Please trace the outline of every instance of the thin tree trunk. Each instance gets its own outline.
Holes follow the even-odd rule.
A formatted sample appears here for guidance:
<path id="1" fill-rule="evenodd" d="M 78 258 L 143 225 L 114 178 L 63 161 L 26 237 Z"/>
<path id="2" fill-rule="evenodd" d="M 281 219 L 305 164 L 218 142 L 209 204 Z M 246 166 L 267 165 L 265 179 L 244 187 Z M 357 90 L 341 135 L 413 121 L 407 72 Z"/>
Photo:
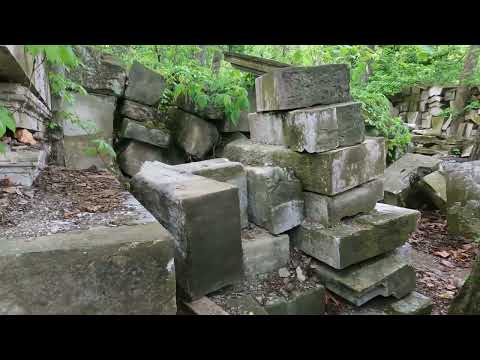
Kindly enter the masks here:
<path id="1" fill-rule="evenodd" d="M 52 94 L 52 119 L 53 127 L 47 127 L 47 134 L 46 134 L 51 146 L 51 150 L 49 156 L 48 163 L 59 166 L 65 166 L 65 153 L 63 141 L 64 139 L 63 118 L 58 114 L 61 110 L 63 101 L 61 97 Z M 65 68 L 62 66 L 49 66 L 49 70 L 58 74 L 65 76 Z"/>
<path id="2" fill-rule="evenodd" d="M 204 66 L 206 65 L 207 47 L 206 45 L 198 45 L 201 50 L 200 51 L 197 55 L 197 59 L 202 66 Z"/>
<path id="3" fill-rule="evenodd" d="M 369 77 L 371 76 L 373 72 L 372 68 L 373 64 L 373 60 L 371 59 L 367 62 L 366 66 L 365 71 L 361 78 L 361 82 L 364 84 L 367 84 L 368 82 Z M 367 45 L 367 47 L 371 49 L 373 51 L 375 51 L 375 45 Z"/>
<path id="4" fill-rule="evenodd" d="M 219 50 L 216 50 L 213 56 L 212 63 L 212 71 L 214 74 L 218 74 L 220 70 L 221 64 L 223 57 L 223 53 L 220 48 Z"/>

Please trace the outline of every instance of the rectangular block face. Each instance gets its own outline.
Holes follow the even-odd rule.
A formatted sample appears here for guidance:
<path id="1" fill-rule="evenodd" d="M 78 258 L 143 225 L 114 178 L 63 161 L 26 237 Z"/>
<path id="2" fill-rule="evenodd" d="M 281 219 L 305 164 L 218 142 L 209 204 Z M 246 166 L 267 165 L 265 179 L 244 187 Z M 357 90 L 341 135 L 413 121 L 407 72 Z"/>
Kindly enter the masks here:
<path id="1" fill-rule="evenodd" d="M 334 196 L 329 196 L 308 192 L 304 192 L 305 200 L 305 216 L 307 221 L 319 223 L 327 227 L 338 223 L 344 218 L 354 216 L 360 213 L 367 213 L 374 209 L 377 202 L 383 199 L 383 180 L 377 179 L 361 185 L 352 189 Z"/>
<path id="2" fill-rule="evenodd" d="M 301 182 L 292 175 L 288 170 L 277 167 L 246 167 L 247 174 L 248 194 L 248 215 L 250 221 L 266 229 L 274 234 L 279 234 L 297 226 L 303 221 L 304 215 L 304 203 Z"/>
<path id="3" fill-rule="evenodd" d="M 419 215 L 418 211 L 407 209 L 379 203 L 371 213 L 361 215 L 330 228 L 326 228 L 320 224 L 304 222 L 301 226 L 292 233 L 292 243 L 299 249 L 311 256 L 337 269 L 343 269 L 349 266 L 390 251 L 404 244 L 408 239 L 409 234 L 415 230 Z"/>
<path id="4" fill-rule="evenodd" d="M 325 311 L 325 288 L 321 285 L 316 288 L 300 294 L 293 299 L 289 300 L 279 299 L 274 302 L 266 305 L 266 309 L 269 315 L 323 315 Z"/>
<path id="5" fill-rule="evenodd" d="M 176 288 L 173 256 L 174 252 L 173 240 L 168 232 L 157 222 L 117 227 L 101 227 L 80 231 L 74 231 L 29 239 L 14 239 L 2 241 L 0 245 L 0 314 L 30 314 L 37 315 L 48 314 L 91 315 L 114 314 L 121 315 L 132 314 L 176 314 Z"/>
<path id="6" fill-rule="evenodd" d="M 291 67 L 272 71 L 256 79 L 256 88 L 257 110 L 259 112 L 295 109 L 309 107 L 316 105 L 325 105 L 346 102 L 351 100 L 349 89 L 350 74 L 347 65 L 343 64 L 332 64 L 313 67 Z"/>
<path id="7" fill-rule="evenodd" d="M 252 231 L 247 230 L 242 233 L 242 241 L 243 255 L 244 271 L 247 276 L 251 276 L 277 270 L 278 269 L 287 265 L 289 260 L 289 237 L 285 234 L 279 236 L 275 236 L 262 229 L 257 227 Z"/>
<path id="8" fill-rule="evenodd" d="M 170 132 L 167 128 L 148 128 L 138 122 L 124 118 L 122 122 L 122 127 L 120 137 L 135 140 L 162 148 L 166 148 L 169 146 L 171 137 Z"/>
<path id="9" fill-rule="evenodd" d="M 327 265 L 318 262 L 314 264 L 314 270 L 324 284 L 326 288 L 349 301 L 356 306 L 360 306 L 379 295 L 385 297 L 392 296 L 399 299 L 415 290 L 416 277 L 414 268 L 405 262 L 402 256 L 396 252 L 379 257 L 369 260 L 342 270 L 337 270 L 333 269 Z"/>
<path id="10" fill-rule="evenodd" d="M 363 143 L 353 146 L 316 154 L 299 153 L 281 146 L 255 144 L 250 141 L 244 140 L 233 141 L 226 146 L 223 156 L 232 161 L 238 161 L 245 165 L 258 166 L 276 166 L 293 170 L 296 176 L 302 183 L 304 190 L 327 195 L 335 195 L 382 176 L 385 166 L 385 142 L 383 138 L 368 138 Z"/>
<path id="11" fill-rule="evenodd" d="M 128 77 L 128 85 L 125 92 L 125 97 L 130 100 L 138 102 L 146 105 L 153 106 L 157 104 L 160 100 L 166 87 L 166 83 L 163 77 L 158 73 L 144 66 L 140 63 L 135 61 L 130 69 Z"/>
<path id="12" fill-rule="evenodd" d="M 177 281 L 183 297 L 190 301 L 201 297 L 240 280 L 242 276 L 242 250 L 240 236 L 240 218 L 238 189 L 226 183 L 220 182 L 194 175 L 180 173 L 169 166 L 159 163 L 145 163 L 140 171 L 132 180 L 133 195 L 172 233 L 176 243 L 175 262 Z"/>

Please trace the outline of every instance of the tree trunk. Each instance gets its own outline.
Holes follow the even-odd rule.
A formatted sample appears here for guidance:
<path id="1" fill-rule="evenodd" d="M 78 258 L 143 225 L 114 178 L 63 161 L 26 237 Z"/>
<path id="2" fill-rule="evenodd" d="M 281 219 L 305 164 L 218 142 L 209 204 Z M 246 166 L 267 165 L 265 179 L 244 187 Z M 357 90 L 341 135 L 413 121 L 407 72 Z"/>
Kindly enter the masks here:
<path id="1" fill-rule="evenodd" d="M 214 74 L 218 74 L 220 70 L 221 64 L 223 57 L 223 53 L 220 48 L 219 50 L 216 50 L 213 56 L 212 63 L 212 71 Z"/>
<path id="2" fill-rule="evenodd" d="M 371 59 L 367 62 L 366 66 L 365 71 L 361 78 L 361 82 L 364 84 L 367 84 L 368 82 L 369 77 L 371 76 L 373 72 L 372 68 L 373 64 L 373 60 Z M 367 47 L 373 51 L 375 51 L 375 45 L 367 45 Z"/>
<path id="3" fill-rule="evenodd" d="M 202 66 L 205 66 L 206 64 L 207 50 L 207 46 L 205 45 L 198 45 L 200 49 L 200 51 L 197 55 L 197 59 Z"/>
<path id="4" fill-rule="evenodd" d="M 59 116 L 59 112 L 61 109 L 63 100 L 58 96 L 52 95 L 52 110 L 53 115 L 52 120 L 53 127 L 47 127 L 47 138 L 50 143 L 51 149 L 49 156 L 48 162 L 53 165 L 60 166 L 65 166 L 65 154 L 63 141 L 64 137 L 63 126 L 63 118 Z M 54 72 L 58 74 L 65 76 L 65 68 L 62 66 L 50 66 L 50 71 Z"/>
<path id="5" fill-rule="evenodd" d="M 470 96 L 469 88 L 468 87 L 467 82 L 471 77 L 473 75 L 478 62 L 478 58 L 480 53 L 480 45 L 471 45 L 468 50 L 465 59 L 464 64 L 464 68 L 460 76 L 459 81 L 459 86 L 456 91 L 455 99 L 452 104 L 452 107 L 454 111 L 454 118 L 452 124 L 454 134 L 457 130 L 459 125 L 460 120 L 464 114 L 464 109 L 467 101 Z"/>

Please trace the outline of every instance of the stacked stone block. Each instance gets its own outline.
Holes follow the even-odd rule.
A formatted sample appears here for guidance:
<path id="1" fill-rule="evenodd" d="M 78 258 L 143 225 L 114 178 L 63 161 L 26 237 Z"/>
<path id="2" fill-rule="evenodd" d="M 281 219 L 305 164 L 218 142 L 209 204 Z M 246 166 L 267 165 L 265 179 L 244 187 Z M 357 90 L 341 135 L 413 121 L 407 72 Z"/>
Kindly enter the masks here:
<path id="1" fill-rule="evenodd" d="M 292 244 L 298 249 L 317 260 L 315 271 L 326 287 L 356 305 L 361 305 L 377 296 L 393 296 L 400 299 L 415 290 L 415 271 L 395 250 L 406 242 L 410 233 L 414 231 L 419 215 L 417 211 L 379 203 L 383 198 L 383 177 L 385 166 L 385 143 L 383 138 L 365 138 L 365 126 L 360 104 L 352 101 L 349 90 L 349 72 L 345 65 L 322 65 L 324 66 L 277 69 L 256 79 L 257 101 L 257 113 L 249 115 L 251 140 L 240 139 L 227 144 L 223 155 L 233 161 L 238 161 L 246 164 L 249 177 L 249 209 L 259 207 L 273 190 L 268 191 L 268 186 L 256 188 L 250 185 L 258 174 L 266 173 L 272 169 L 282 169 L 296 177 L 303 187 L 303 195 L 301 200 L 304 204 L 303 220 L 297 224 L 294 216 L 290 216 L 289 232 Z M 260 222 L 249 212 L 250 220 L 272 231 L 265 223 Z M 282 217 L 273 215 L 273 221 L 282 222 Z M 286 196 L 298 201 L 292 193 L 284 192 Z M 275 209 L 275 204 L 270 204 L 269 209 Z"/>

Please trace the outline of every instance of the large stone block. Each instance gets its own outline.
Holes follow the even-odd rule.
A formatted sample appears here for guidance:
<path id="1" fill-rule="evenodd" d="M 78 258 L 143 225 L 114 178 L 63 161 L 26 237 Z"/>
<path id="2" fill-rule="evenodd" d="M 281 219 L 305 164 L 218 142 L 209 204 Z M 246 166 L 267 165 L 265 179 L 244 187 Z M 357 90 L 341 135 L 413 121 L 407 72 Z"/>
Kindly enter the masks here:
<path id="1" fill-rule="evenodd" d="M 132 65 L 128 74 L 128 85 L 125 92 L 125 98 L 140 103 L 151 106 L 158 104 L 166 87 L 166 83 L 165 80 L 161 74 L 146 67 L 139 62 L 135 61 Z"/>
<path id="2" fill-rule="evenodd" d="M 141 122 L 156 121 L 154 120 L 158 118 L 158 114 L 155 108 L 132 101 L 128 100 L 124 100 L 120 108 L 120 114 L 124 117 Z"/>
<path id="3" fill-rule="evenodd" d="M 324 284 L 326 288 L 355 305 L 360 306 L 372 299 L 378 296 L 388 297 L 392 296 L 398 299 L 402 298 L 415 290 L 416 284 L 416 277 L 414 268 L 406 262 L 404 260 L 403 256 L 395 252 L 374 258 L 347 268 L 342 270 L 336 270 L 324 264 L 317 262 L 311 266 L 316 274 Z"/>
<path id="4" fill-rule="evenodd" d="M 448 233 L 451 234 L 464 236 L 468 238 L 473 239 L 480 234 L 480 200 L 468 200 L 463 203 L 457 202 L 447 208 L 447 217 Z"/>
<path id="5" fill-rule="evenodd" d="M 308 192 L 304 192 L 305 200 L 305 216 L 307 221 L 319 223 L 325 226 L 330 226 L 338 223 L 344 218 L 354 216 L 360 213 L 367 213 L 374 209 L 377 202 L 383 199 L 383 180 L 376 179 L 366 183 L 347 191 L 334 196 L 329 196 Z"/>
<path id="6" fill-rule="evenodd" d="M 294 246 L 309 255 L 337 269 L 343 269 L 349 266 L 390 251 L 404 244 L 408 239 L 410 233 L 414 231 L 420 215 L 419 211 L 378 203 L 373 211 L 367 214 L 358 216 L 328 229 L 321 224 L 305 222 L 290 235 Z"/>
<path id="7" fill-rule="evenodd" d="M 290 252 L 289 236 L 285 234 L 277 236 L 271 234 L 260 228 L 256 227 L 252 230 L 244 230 L 242 233 L 242 239 L 243 257 L 244 271 L 247 276 L 252 276 L 277 270 L 282 267 L 284 267 L 288 264 Z"/>
<path id="8" fill-rule="evenodd" d="M 174 236 L 176 248 L 175 263 L 177 282 L 182 296 L 192 301 L 240 280 L 243 274 L 242 267 L 243 258 L 240 235 L 240 218 L 238 189 L 229 184 L 194 175 L 181 173 L 169 166 L 156 162 L 146 162 L 131 182 L 133 194 Z"/>
<path id="9" fill-rule="evenodd" d="M 279 297 L 267 303 L 265 307 L 269 315 L 325 315 L 325 289 L 323 285 L 319 285 L 315 288 L 296 295 L 291 300 L 286 300 Z"/>
<path id="10" fill-rule="evenodd" d="M 174 265 L 174 248 L 172 236 L 147 212 L 136 202 L 136 209 L 130 212 L 131 220 L 117 227 L 93 227 L 86 230 L 77 230 L 33 238 L 14 238 L 0 241 L 0 314 L 61 315 L 94 315 L 111 314 L 124 315 L 129 314 L 176 315 L 176 289 Z M 134 204 L 134 199 L 129 199 L 130 203 Z"/>
<path id="11" fill-rule="evenodd" d="M 108 95 L 119 97 L 123 96 L 127 74 L 125 68 L 118 60 L 111 55 L 103 52 L 90 46 L 79 46 L 74 46 L 74 52 L 85 66 L 79 66 L 68 73 L 68 78 L 80 84 L 90 93 Z"/>
<path id="12" fill-rule="evenodd" d="M 266 229 L 274 234 L 280 234 L 297 226 L 303 221 L 304 215 L 304 202 L 301 182 L 295 177 L 291 171 L 277 167 L 246 167 L 248 188 L 248 216 L 250 221 Z"/>
<path id="13" fill-rule="evenodd" d="M 159 161 L 163 163 L 169 163 L 168 150 L 156 147 L 148 144 L 135 141 L 130 141 L 126 147 L 118 154 L 118 162 L 119 166 L 124 173 L 130 176 L 136 175 L 140 170 L 143 164 L 148 161 Z"/>
<path id="14" fill-rule="evenodd" d="M 148 128 L 140 123 L 124 117 L 123 121 L 120 137 L 135 140 L 162 148 L 167 148 L 170 143 L 170 132 L 165 126 L 157 128 Z"/>
<path id="15" fill-rule="evenodd" d="M 368 138 L 361 144 L 317 154 L 299 153 L 282 146 L 256 144 L 246 140 L 237 140 L 226 145 L 223 156 L 233 161 L 238 161 L 246 165 L 257 166 L 276 166 L 293 170 L 296 176 L 302 183 L 305 190 L 322 194 L 333 195 L 346 191 L 383 175 L 385 164 L 385 140 L 381 138 Z"/>
<path id="16" fill-rule="evenodd" d="M 422 192 L 432 203 L 435 207 L 441 210 L 445 210 L 446 208 L 447 197 L 446 186 L 446 180 L 444 175 L 440 171 L 436 171 L 427 175 L 423 179 L 418 182 L 418 187 Z"/>
<path id="17" fill-rule="evenodd" d="M 27 186 L 31 186 L 40 172 L 46 165 L 47 152 L 44 150 L 33 150 L 35 151 L 21 150 L 23 151 L 8 152 L 1 154 L 0 152 L 0 180 L 8 179 L 12 185 Z"/>
<path id="18" fill-rule="evenodd" d="M 443 166 L 446 179 L 448 206 L 450 206 L 458 202 L 462 204 L 469 200 L 480 200 L 480 159 L 479 161 L 475 161 L 460 163 L 448 163 Z"/>
<path id="19" fill-rule="evenodd" d="M 432 311 L 433 307 L 433 303 L 431 299 L 426 296 L 421 294 L 417 292 L 413 292 L 402 299 L 396 301 L 388 306 L 389 307 L 385 310 L 389 313 L 393 315 L 430 315 Z"/>
<path id="20" fill-rule="evenodd" d="M 257 112 L 295 109 L 308 107 L 316 105 L 323 105 L 346 102 L 351 100 L 349 89 L 350 75 L 347 65 L 343 64 L 331 64 L 312 67 L 292 67 L 274 70 L 256 79 Z"/>
<path id="21" fill-rule="evenodd" d="M 219 158 L 214 159 L 177 165 L 173 167 L 178 171 L 206 177 L 218 181 L 226 182 L 239 188 L 239 199 L 240 213 L 241 227 L 244 228 L 248 226 L 248 221 L 247 206 L 248 202 L 247 191 L 247 181 L 246 172 L 242 164 L 237 162 L 232 162 L 227 159 Z"/>
<path id="22" fill-rule="evenodd" d="M 415 200 L 415 194 L 412 190 L 415 183 L 426 175 L 439 169 L 440 161 L 439 159 L 429 156 L 419 154 L 407 153 L 388 167 L 385 171 L 384 194 L 384 202 L 388 204 L 405 207 Z"/>

